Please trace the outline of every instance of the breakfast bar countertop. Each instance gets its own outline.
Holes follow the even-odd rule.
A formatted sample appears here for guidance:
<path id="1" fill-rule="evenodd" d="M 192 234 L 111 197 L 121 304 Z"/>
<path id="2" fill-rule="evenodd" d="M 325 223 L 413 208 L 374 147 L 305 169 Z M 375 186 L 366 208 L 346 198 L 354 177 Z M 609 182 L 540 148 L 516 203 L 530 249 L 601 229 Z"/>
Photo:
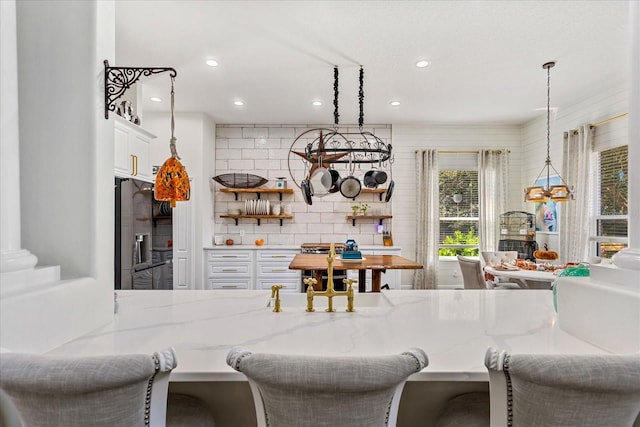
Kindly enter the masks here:
<path id="1" fill-rule="evenodd" d="M 345 312 L 346 298 L 334 298 L 335 313 L 326 313 L 327 298 L 318 297 L 314 300 L 315 312 L 305 312 L 304 293 L 282 295 L 282 312 L 274 313 L 269 305 L 271 292 L 230 290 L 206 291 L 135 290 L 117 292 L 118 300 L 117 311 L 112 322 L 93 332 L 69 342 L 49 352 L 55 355 L 92 355 L 138 353 L 148 354 L 170 346 L 176 349 L 178 365 L 171 375 L 171 381 L 245 381 L 245 377 L 226 365 L 226 354 L 232 346 L 244 346 L 253 351 L 294 354 L 335 355 L 395 354 L 412 347 L 420 347 L 428 353 L 429 364 L 423 371 L 412 376 L 411 381 L 488 381 L 488 375 L 483 363 L 486 349 L 491 346 L 516 352 L 597 354 L 606 352 L 573 336 L 558 327 L 550 290 L 515 291 L 507 290 L 406 290 L 386 291 L 376 294 L 356 294 L 354 314 Z"/>

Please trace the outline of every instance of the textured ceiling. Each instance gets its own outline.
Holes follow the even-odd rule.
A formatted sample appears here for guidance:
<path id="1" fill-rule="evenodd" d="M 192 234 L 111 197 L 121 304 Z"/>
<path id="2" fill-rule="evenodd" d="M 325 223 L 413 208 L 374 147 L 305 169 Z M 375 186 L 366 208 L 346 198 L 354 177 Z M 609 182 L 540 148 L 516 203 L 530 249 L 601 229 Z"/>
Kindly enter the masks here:
<path id="1" fill-rule="evenodd" d="M 206 113 L 217 123 L 308 124 L 333 123 L 333 65 L 340 69 L 339 104 L 340 124 L 352 124 L 358 121 L 358 66 L 364 66 L 364 122 L 402 124 L 441 123 L 522 123 L 544 113 L 534 109 L 546 106 L 546 72 L 541 65 L 553 59 L 558 63 L 551 71 L 551 106 L 561 109 L 584 99 L 591 93 L 628 83 L 628 1 L 201 1 L 140 1 L 116 0 L 116 56 L 114 66 L 168 66 L 176 69 L 176 111 Z M 165 74 L 142 80 L 143 111 L 168 111 L 169 77 Z M 430 66 L 421 70 L 413 64 L 420 59 L 432 61 Z M 204 60 L 214 58 L 221 64 L 215 68 L 206 66 Z M 163 104 L 147 101 L 153 95 L 164 99 Z M 232 104 L 238 98 L 246 103 L 241 108 Z M 312 100 L 322 100 L 322 107 L 311 106 Z M 397 108 L 390 105 L 392 99 L 402 102 Z"/>

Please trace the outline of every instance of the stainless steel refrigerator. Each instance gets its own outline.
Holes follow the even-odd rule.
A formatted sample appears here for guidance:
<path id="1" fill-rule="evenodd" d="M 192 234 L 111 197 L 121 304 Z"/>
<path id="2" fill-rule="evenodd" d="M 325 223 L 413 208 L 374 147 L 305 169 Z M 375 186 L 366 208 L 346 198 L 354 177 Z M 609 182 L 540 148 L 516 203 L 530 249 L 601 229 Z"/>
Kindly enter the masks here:
<path id="1" fill-rule="evenodd" d="M 153 207 L 153 184 L 130 178 L 123 178 L 115 177 L 115 257 L 114 261 L 115 289 L 172 289 L 171 273 L 172 269 L 171 256 L 154 256 L 154 241 L 155 227 Z"/>

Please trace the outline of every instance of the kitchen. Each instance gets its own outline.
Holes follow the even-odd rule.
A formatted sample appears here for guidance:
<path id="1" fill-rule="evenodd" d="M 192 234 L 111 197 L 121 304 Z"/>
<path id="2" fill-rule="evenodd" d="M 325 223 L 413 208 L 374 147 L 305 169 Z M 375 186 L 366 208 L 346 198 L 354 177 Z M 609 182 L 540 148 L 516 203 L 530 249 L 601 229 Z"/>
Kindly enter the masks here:
<path id="1" fill-rule="evenodd" d="M 91 108 L 74 108 L 77 126 L 67 126 L 68 112 L 56 110 L 64 93 L 82 93 L 88 101 L 81 105 L 100 105 L 99 91 L 78 88 L 76 83 L 63 80 L 57 92 L 43 99 L 34 99 L 35 94 L 49 94 L 38 77 L 41 69 L 23 59 L 21 79 L 32 82 L 35 90 L 21 97 L 21 116 L 28 116 L 41 123 L 41 127 L 21 127 L 21 149 L 29 161 L 21 161 L 21 200 L 22 238 L 13 246 L 26 247 L 38 256 L 42 265 L 61 265 L 63 279 L 82 277 L 101 286 L 74 286 L 67 282 L 49 292 L 46 298 L 33 294 L 36 310 L 29 304 L 13 304 L 2 307 L 3 323 L 26 325 L 13 330 L 24 338 L 13 341 L 33 351 L 46 351 L 109 322 L 113 315 L 113 193 L 102 194 L 98 188 L 113 188 L 113 124 Z M 382 238 L 370 223 L 357 223 L 355 227 L 347 220 L 350 205 L 339 199 L 316 202 L 308 209 L 297 190 L 291 203 L 296 222 L 256 224 L 242 221 L 236 226 L 232 220 L 218 218 L 235 202 L 232 195 L 219 193 L 211 178 L 225 171 L 258 171 L 273 183 L 277 177 L 287 176 L 283 163 L 293 135 L 309 126 L 303 125 L 279 125 L 241 124 L 246 122 L 229 119 L 218 124 L 206 114 L 182 112 L 177 115 L 178 150 L 193 177 L 192 200 L 188 203 L 179 203 L 173 213 L 175 225 L 182 231 L 174 241 L 174 260 L 181 255 L 184 268 L 174 271 L 179 287 L 204 289 L 204 249 L 213 247 L 213 235 L 223 235 L 253 247 L 256 239 L 264 238 L 266 246 L 291 245 L 298 247 L 305 242 L 342 242 L 352 236 L 362 245 L 381 245 Z M 393 215 L 391 231 L 396 244 L 407 257 L 414 253 L 414 182 L 412 162 L 413 151 L 427 144 L 440 148 L 470 150 L 486 147 L 507 147 L 513 151 L 509 197 L 513 205 L 520 206 L 522 187 L 533 178 L 544 159 L 540 144 L 544 130 L 543 120 L 539 116 L 520 124 L 395 124 L 395 120 L 367 119 L 366 126 L 376 129 L 376 135 L 389 134 L 397 157 L 394 178 L 396 190 L 390 204 L 375 202 L 380 210 Z M 554 159 L 560 159 L 560 133 L 581 121 L 594 121 L 616 115 L 632 101 L 626 83 L 622 82 L 564 108 L 554 122 Z M 157 135 L 159 143 L 153 143 L 151 165 L 161 165 L 168 155 L 169 126 L 166 113 L 145 111 L 141 126 Z M 103 71 L 101 60 L 114 57 L 115 46 L 99 46 L 97 53 L 84 47 L 77 36 L 73 53 L 92 66 L 76 69 L 90 88 Z M 51 21 L 55 48 L 43 53 L 51 62 L 51 68 L 66 76 L 74 60 L 66 53 L 69 41 Z M 95 10 L 57 10 L 50 5 L 43 6 L 60 22 L 73 29 L 78 22 L 96 22 L 92 17 L 108 5 L 94 2 Z M 263 167 L 266 157 L 258 157 L 252 152 L 272 143 L 272 138 L 279 143 L 272 148 L 282 154 L 277 168 Z M 70 190 L 77 198 L 63 198 L 42 187 L 42 180 L 28 179 L 44 175 L 56 186 Z M 317 78 L 318 84 L 330 86 L 331 64 L 325 66 Z M 120 55 L 115 65 L 156 65 L 138 63 L 135 57 L 126 58 Z M 54 154 L 36 141 L 49 141 L 54 134 L 58 143 Z M 331 115 L 324 111 L 313 122 L 331 125 Z M 332 230 L 326 235 L 311 225 L 326 222 Z M 70 235 L 73 243 L 68 251 L 59 251 L 59 242 L 69 241 Z M 343 120 L 354 125 L 357 114 L 345 114 Z M 15 334 L 3 329 L 3 344 Z M 94 215 L 84 215 L 86 200 Z M 176 90 L 177 100 L 181 93 L 179 72 Z M 168 86 L 165 79 L 160 85 L 166 94 Z M 402 286 L 411 282 L 403 273 Z M 246 146 L 245 154 L 232 149 Z M 47 208 L 47 215 L 41 215 L 43 202 Z M 263 129 L 267 129 L 270 139 L 265 139 Z M 536 73 L 541 61 L 535 61 Z M 90 167 L 76 167 L 88 162 Z M 54 113 L 55 120 L 45 118 Z"/>

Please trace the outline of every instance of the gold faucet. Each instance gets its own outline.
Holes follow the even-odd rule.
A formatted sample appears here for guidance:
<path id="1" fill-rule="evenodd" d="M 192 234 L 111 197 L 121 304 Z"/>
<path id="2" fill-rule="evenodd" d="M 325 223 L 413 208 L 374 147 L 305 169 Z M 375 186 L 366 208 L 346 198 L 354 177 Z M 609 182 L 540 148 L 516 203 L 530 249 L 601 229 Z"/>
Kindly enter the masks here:
<path id="1" fill-rule="evenodd" d="M 282 287 L 282 285 L 272 285 L 271 290 L 271 299 L 275 298 L 275 300 L 274 307 L 272 311 L 275 312 L 280 312 L 282 311 L 281 306 L 281 304 L 279 292 Z"/>
<path id="2" fill-rule="evenodd" d="M 310 278 L 304 279 L 304 282 L 307 286 L 307 304 L 306 311 L 311 312 L 315 311 L 313 307 L 313 298 L 316 296 L 324 296 L 328 298 L 328 306 L 326 310 L 328 312 L 335 312 L 333 305 L 333 296 L 347 296 L 347 312 L 351 312 L 355 311 L 353 301 L 354 303 L 354 290 L 352 284 L 358 281 L 351 279 L 343 279 L 343 283 L 348 284 L 348 289 L 345 291 L 335 291 L 333 280 L 333 263 L 335 256 L 335 248 L 333 242 L 330 247 L 330 251 L 327 260 L 328 265 L 327 272 L 327 290 L 320 292 L 314 291 L 313 285 L 317 284 L 317 280 L 314 278 Z"/>

